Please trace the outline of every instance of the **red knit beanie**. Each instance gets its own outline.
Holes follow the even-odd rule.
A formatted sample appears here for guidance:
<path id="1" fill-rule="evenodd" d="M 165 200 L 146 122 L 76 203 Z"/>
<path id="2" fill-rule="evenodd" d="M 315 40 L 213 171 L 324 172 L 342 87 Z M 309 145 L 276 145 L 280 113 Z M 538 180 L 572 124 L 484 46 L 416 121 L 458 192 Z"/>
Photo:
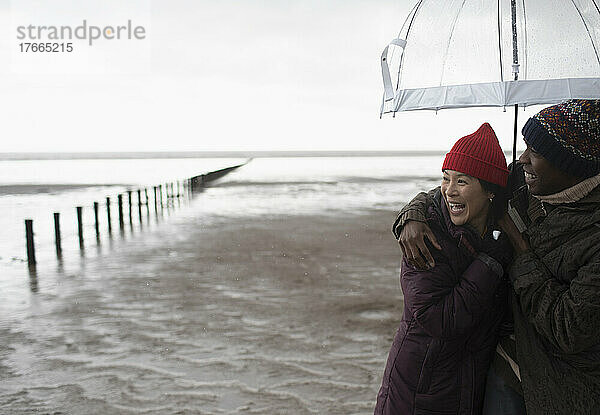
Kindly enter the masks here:
<path id="1" fill-rule="evenodd" d="M 442 167 L 442 171 L 447 169 L 457 171 L 479 179 L 505 187 L 508 179 L 508 171 L 505 157 L 495 133 L 490 124 L 485 122 L 477 131 L 458 140 L 446 156 Z"/>

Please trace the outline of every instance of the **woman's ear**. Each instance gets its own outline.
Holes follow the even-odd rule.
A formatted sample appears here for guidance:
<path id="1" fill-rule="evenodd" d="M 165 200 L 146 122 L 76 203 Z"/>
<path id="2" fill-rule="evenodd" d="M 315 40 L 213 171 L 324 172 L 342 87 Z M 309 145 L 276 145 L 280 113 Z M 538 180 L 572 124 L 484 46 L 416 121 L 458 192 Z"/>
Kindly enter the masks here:
<path id="1" fill-rule="evenodd" d="M 492 202 L 494 197 L 495 197 L 495 194 L 492 192 L 488 192 L 488 198 L 490 202 Z"/>

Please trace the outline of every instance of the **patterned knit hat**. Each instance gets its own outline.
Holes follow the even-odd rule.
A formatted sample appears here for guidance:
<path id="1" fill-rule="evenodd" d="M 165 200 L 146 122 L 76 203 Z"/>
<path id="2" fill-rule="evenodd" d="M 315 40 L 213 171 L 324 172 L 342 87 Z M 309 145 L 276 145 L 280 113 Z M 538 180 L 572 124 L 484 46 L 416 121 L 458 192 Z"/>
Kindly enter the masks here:
<path id="1" fill-rule="evenodd" d="M 495 133 L 489 123 L 484 123 L 476 132 L 461 138 L 456 142 L 449 153 L 447 153 L 442 167 L 442 171 L 447 169 L 457 171 L 488 182 L 496 184 L 502 187 L 506 187 L 508 176 L 508 171 L 505 156 L 500 146 Z"/>
<path id="2" fill-rule="evenodd" d="M 570 100 L 563 103 L 546 108 L 528 120 L 522 130 L 525 142 L 558 169 L 579 178 L 587 178 L 600 173 L 600 100 Z"/>

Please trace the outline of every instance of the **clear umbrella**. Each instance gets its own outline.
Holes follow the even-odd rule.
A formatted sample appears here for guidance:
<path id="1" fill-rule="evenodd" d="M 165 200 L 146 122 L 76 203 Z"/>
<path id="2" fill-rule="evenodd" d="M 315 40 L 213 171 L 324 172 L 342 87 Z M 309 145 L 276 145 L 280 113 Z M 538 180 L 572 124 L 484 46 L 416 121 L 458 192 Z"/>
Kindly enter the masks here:
<path id="1" fill-rule="evenodd" d="M 398 35 L 385 49 L 381 58 L 384 92 L 381 114 L 412 110 L 496 106 L 502 107 L 515 106 L 515 143 L 513 147 L 513 161 L 516 147 L 517 108 L 538 104 L 550 104 L 573 98 L 584 99 L 600 99 L 600 10 L 597 0 L 419 0 L 409 15 Z"/>

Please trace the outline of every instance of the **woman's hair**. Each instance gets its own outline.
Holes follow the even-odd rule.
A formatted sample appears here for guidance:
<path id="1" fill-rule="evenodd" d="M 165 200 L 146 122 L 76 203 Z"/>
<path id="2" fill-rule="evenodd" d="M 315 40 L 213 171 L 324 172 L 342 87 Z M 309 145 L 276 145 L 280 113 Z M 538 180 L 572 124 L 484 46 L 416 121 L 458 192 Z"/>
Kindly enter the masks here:
<path id="1" fill-rule="evenodd" d="M 493 193 L 495 195 L 491 203 L 491 211 L 493 216 L 493 220 L 496 221 L 502 216 L 505 211 L 507 207 L 508 197 L 508 193 L 506 189 L 496 184 L 488 182 L 482 179 L 478 179 L 484 190 Z"/>

